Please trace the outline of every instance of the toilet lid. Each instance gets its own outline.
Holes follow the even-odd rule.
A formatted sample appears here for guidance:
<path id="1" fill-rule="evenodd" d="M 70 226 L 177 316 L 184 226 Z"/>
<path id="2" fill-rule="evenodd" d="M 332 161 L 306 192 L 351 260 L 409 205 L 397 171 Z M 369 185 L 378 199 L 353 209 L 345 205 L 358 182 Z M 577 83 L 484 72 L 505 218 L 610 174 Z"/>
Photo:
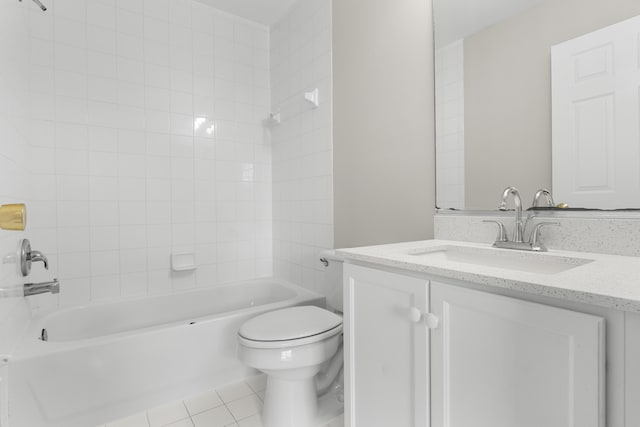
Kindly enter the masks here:
<path id="1" fill-rule="evenodd" d="M 300 339 L 324 333 L 341 325 L 343 321 L 341 317 L 327 310 L 314 306 L 300 306 L 273 311 L 263 314 L 251 319 L 243 324 L 239 331 L 239 335 L 246 339 L 256 341 L 284 341 Z"/>

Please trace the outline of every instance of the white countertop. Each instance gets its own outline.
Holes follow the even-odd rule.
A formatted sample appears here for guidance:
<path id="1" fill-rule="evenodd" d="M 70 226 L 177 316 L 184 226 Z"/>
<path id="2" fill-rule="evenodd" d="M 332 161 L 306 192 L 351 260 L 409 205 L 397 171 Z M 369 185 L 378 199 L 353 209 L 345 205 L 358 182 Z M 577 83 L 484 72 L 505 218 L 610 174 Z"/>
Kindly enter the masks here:
<path id="1" fill-rule="evenodd" d="M 640 313 L 640 257 L 636 257 L 555 250 L 538 254 L 570 258 L 576 258 L 591 261 L 567 270 L 555 273 L 536 273 L 440 259 L 428 259 L 410 254 L 414 250 L 451 246 L 466 248 L 484 248 L 497 251 L 508 251 L 510 257 L 518 256 L 527 257 L 531 252 L 502 249 L 490 249 L 491 245 L 485 244 L 438 240 L 420 241 L 345 249 L 340 249 L 335 252 L 344 257 L 346 262 L 355 261 L 474 283 L 494 287 L 509 289 L 527 293 Z"/>

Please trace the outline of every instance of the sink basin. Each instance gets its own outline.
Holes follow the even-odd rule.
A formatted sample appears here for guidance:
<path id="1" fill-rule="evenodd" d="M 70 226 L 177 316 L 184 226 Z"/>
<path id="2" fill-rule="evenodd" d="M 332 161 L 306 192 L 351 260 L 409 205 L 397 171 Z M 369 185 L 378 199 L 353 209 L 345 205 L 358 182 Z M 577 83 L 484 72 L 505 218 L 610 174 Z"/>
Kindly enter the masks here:
<path id="1" fill-rule="evenodd" d="M 594 260 L 588 259 L 563 256 L 547 253 L 517 251 L 489 248 L 480 248 L 449 245 L 429 247 L 410 250 L 407 254 L 429 263 L 459 263 L 476 266 L 496 268 L 539 274 L 554 274 L 566 271 L 584 265 Z"/>

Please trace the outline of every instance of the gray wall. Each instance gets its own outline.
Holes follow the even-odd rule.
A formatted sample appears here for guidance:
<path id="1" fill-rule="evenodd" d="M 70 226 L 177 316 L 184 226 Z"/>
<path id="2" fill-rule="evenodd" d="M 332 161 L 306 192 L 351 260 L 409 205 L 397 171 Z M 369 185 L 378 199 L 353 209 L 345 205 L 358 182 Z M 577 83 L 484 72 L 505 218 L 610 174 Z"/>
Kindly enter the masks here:
<path id="1" fill-rule="evenodd" d="M 617 22 L 640 13 L 640 3 L 636 0 L 549 0 L 510 20 L 475 34 L 464 41 L 465 111 L 465 203 L 466 209 L 496 209 L 502 189 L 511 184 L 519 188 L 528 206 L 536 188 L 551 187 L 551 113 L 550 46 Z"/>
<path id="2" fill-rule="evenodd" d="M 431 0 L 340 0 L 333 3 L 334 140 L 334 199 L 335 247 L 343 247 L 432 238 L 435 183 L 434 163 L 433 56 Z"/>

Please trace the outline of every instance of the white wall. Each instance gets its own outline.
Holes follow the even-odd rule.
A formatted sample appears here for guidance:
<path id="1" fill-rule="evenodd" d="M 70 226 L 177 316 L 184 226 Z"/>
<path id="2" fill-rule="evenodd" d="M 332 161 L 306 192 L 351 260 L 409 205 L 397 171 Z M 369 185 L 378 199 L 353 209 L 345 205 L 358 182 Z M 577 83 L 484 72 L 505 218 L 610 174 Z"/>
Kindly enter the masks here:
<path id="1" fill-rule="evenodd" d="M 271 29 L 271 75 L 272 109 L 281 114 L 282 123 L 272 128 L 273 162 L 274 228 L 274 271 L 276 275 L 300 284 L 309 289 L 321 291 L 323 269 L 318 254 L 322 249 L 333 248 L 333 205 L 332 132 L 331 29 L 331 0 L 303 0 L 298 2 L 288 14 Z M 316 110 L 304 99 L 304 92 L 319 88 L 320 105 Z"/>
<path id="2" fill-rule="evenodd" d="M 433 36 L 430 0 L 341 0 L 333 3 L 334 141 L 335 245 L 341 247 L 424 239 L 433 237 L 433 213 L 435 204 L 434 139 Z"/>
<path id="3" fill-rule="evenodd" d="M 47 13 L 31 13 L 31 126 L 34 130 L 30 140 L 35 202 L 31 206 L 34 248 L 44 251 L 52 262 L 51 273 L 61 280 L 60 305 L 71 305 L 117 297 L 171 292 L 272 274 L 270 149 L 261 122 L 269 111 L 269 29 L 188 0 L 111 1 L 99 0 L 55 0 Z M 195 251 L 199 268 L 193 273 L 171 273 L 169 261 L 171 251 Z"/>
<path id="4" fill-rule="evenodd" d="M 28 62 L 29 42 L 27 21 L 30 8 L 24 3 L 3 0 L 0 5 L 0 84 L 0 204 L 29 202 L 29 173 L 26 155 L 29 124 L 27 116 L 29 102 L 28 93 L 29 74 Z M 15 292 L 19 293 L 24 279 L 16 273 L 16 264 L 1 264 L 0 265 L 0 355 L 9 355 L 28 322 L 28 308 L 22 296 L 10 296 Z M 0 257 L 16 251 L 18 239 L 28 234 L 29 227 L 26 233 L 0 230 Z M 0 425 L 6 425 L 7 419 L 7 385 L 6 366 L 0 357 Z"/>

